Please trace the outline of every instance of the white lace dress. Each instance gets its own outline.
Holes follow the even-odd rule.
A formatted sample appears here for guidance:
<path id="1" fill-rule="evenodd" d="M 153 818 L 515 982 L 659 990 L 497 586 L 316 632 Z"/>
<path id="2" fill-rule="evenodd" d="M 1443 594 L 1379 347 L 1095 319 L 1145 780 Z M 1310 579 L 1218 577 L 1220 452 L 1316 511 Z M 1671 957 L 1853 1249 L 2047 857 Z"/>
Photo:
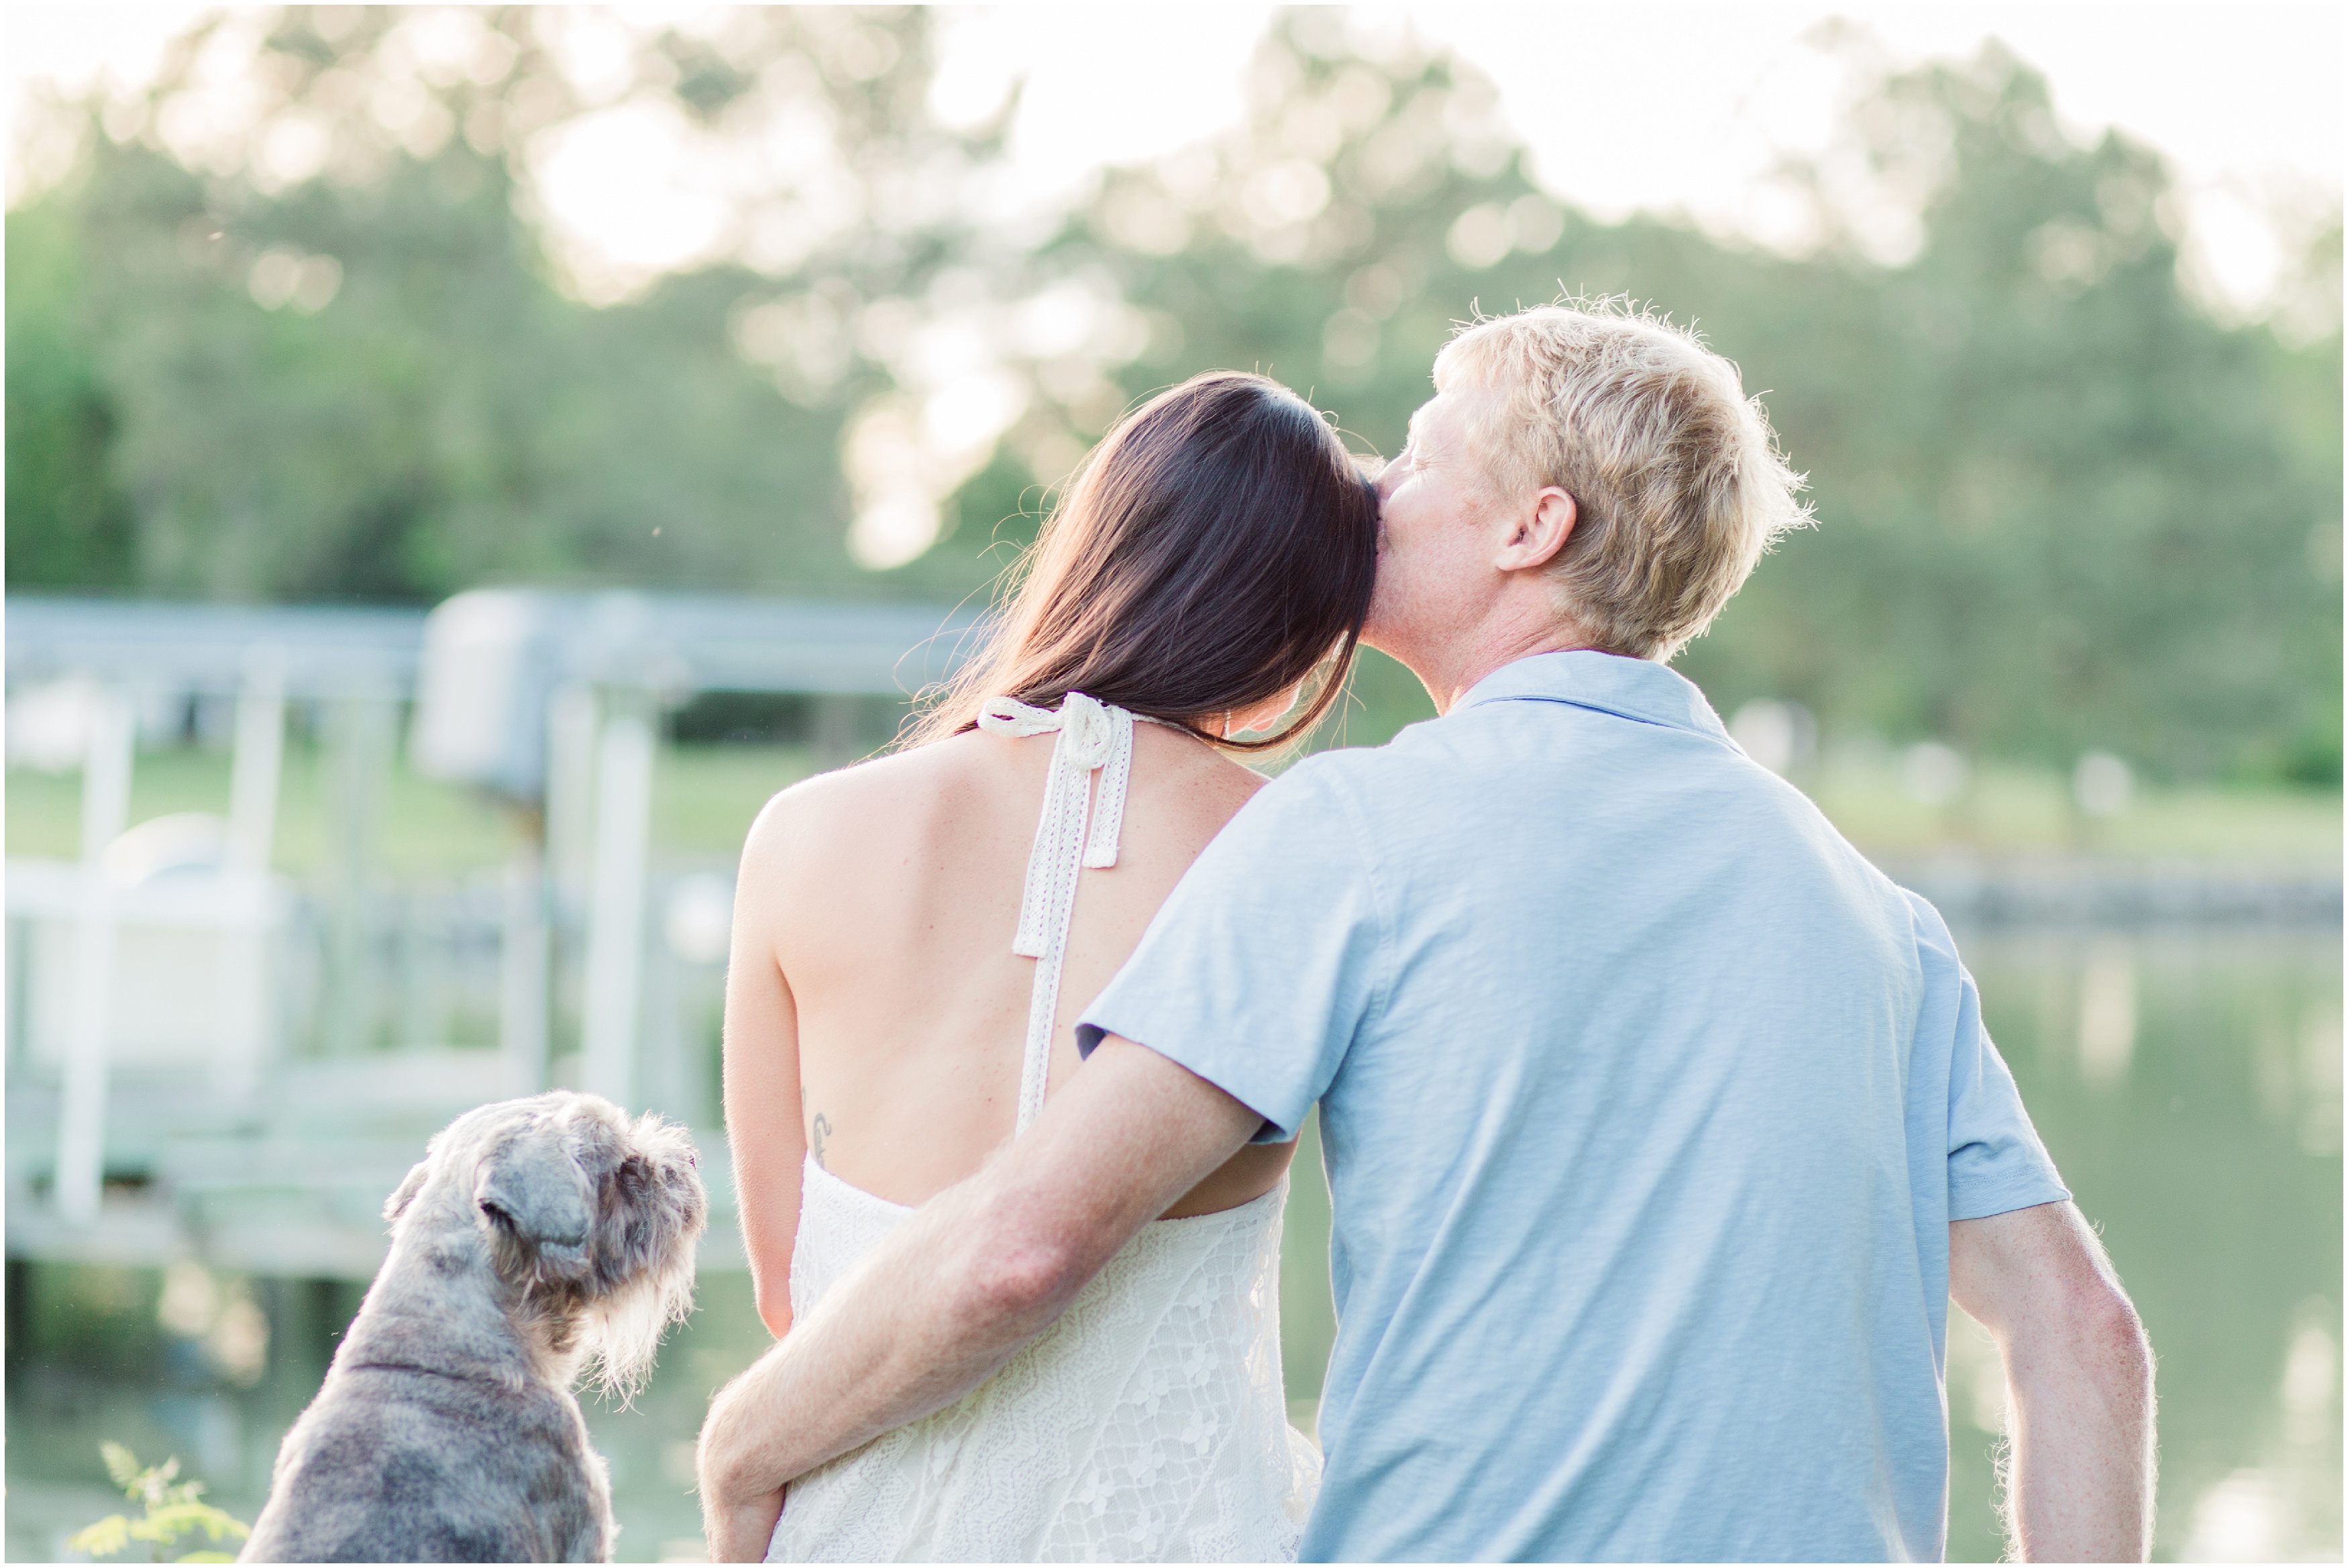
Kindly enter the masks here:
<path id="1" fill-rule="evenodd" d="M 1055 1326 L 959 1403 L 892 1431 L 791 1483 L 767 1561 L 1292 1561 L 1320 1478 L 1319 1452 L 1287 1423 L 1279 1344 L 1278 1276 L 1284 1183 L 1254 1201 L 1219 1214 L 1150 1223 L 1115 1256 Z M 1080 867 L 1114 866 L 1132 750 L 1133 715 L 1070 692 L 1057 714 L 997 698 L 980 720 L 990 731 L 1019 736 L 1058 732 L 1014 950 L 1038 958 L 1016 1123 L 1023 1130 L 1042 1104 L 1066 940 Z M 803 1315 L 911 1212 L 838 1179 L 808 1159 L 789 1282 L 794 1316 Z M 1087 833 L 1087 784 L 1100 775 Z"/>

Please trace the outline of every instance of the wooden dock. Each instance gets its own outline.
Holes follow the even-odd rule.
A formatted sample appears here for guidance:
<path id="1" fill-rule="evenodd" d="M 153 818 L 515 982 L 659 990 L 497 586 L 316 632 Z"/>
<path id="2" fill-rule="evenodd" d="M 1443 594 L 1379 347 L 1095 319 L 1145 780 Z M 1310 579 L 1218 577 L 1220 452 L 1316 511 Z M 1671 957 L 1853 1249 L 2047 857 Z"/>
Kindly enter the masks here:
<path id="1" fill-rule="evenodd" d="M 6 1107 L 6 1247 L 12 1258 L 158 1268 L 187 1257 L 229 1273 L 363 1281 L 372 1278 L 387 1248 L 383 1204 L 422 1153 L 430 1133 L 472 1106 L 509 1096 L 513 1088 L 488 1050 L 387 1055 L 379 1062 L 311 1063 L 275 1072 L 263 1094 L 239 1105 L 211 1100 L 195 1085 L 126 1085 L 116 1091 L 108 1129 L 107 1176 L 98 1214 L 88 1222 L 67 1218 L 50 1199 L 57 1121 L 57 1091 L 28 1088 L 10 1091 Z M 721 1270 L 744 1268 L 728 1151 L 722 1132 L 695 1131 L 713 1211 L 700 1266 Z"/>

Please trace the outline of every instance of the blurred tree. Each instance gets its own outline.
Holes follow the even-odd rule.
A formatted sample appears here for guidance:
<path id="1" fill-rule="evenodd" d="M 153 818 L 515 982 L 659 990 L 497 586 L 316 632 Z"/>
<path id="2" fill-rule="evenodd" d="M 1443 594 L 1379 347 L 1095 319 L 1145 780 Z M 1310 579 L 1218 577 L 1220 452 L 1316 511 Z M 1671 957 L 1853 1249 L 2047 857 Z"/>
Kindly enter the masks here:
<path id="1" fill-rule="evenodd" d="M 1964 749 L 2065 763 L 2093 745 L 2193 776 L 2273 766 L 2276 742 L 2301 753 L 2339 744 L 2339 590 L 2311 569 L 2310 544 L 2340 516 L 2336 325 L 2327 436 L 2312 442 L 2273 333 L 2221 327 L 2182 294 L 2165 173 L 2157 157 L 2115 135 L 2077 149 L 2057 131 L 2044 81 L 1994 48 L 1967 66 L 1937 66 L 1885 81 L 1850 127 L 1849 157 L 1924 195 L 1912 261 L 1874 267 L 1841 232 L 1807 265 L 1838 278 L 1836 289 L 1714 302 L 1706 314 L 1717 338 L 1764 387 L 1792 453 L 1811 473 L 1822 528 L 1788 544 L 1689 667 L 1729 692 L 1771 685 L 1843 722 L 1945 737 Z M 1825 207 L 1827 170 L 1802 170 Z"/>
<path id="2" fill-rule="evenodd" d="M 6 505 L 17 524 L 6 550 L 7 580 L 13 585 L 118 589 L 132 581 L 135 566 L 132 514 L 127 498 L 110 481 L 108 460 L 117 420 L 95 364 L 97 323 L 90 319 L 73 234 L 54 205 L 7 219 L 6 244 L 13 260 L 6 272 Z"/>
<path id="3" fill-rule="evenodd" d="M 8 220 L 10 241 L 55 264 L 11 270 L 8 315 L 38 343 L 74 333 L 83 380 L 10 375 L 12 444 L 77 416 L 107 434 L 102 461 L 73 464 L 85 492 L 126 498 L 135 528 L 72 527 L 98 503 L 12 487 L 11 583 L 73 581 L 47 565 L 64 538 L 105 538 L 110 565 L 77 580 L 175 595 L 428 600 L 490 576 L 665 582 L 854 580 L 835 527 L 809 516 L 802 498 L 831 490 L 838 415 L 796 409 L 727 348 L 723 327 L 735 293 L 709 275 L 676 280 L 630 310 L 597 312 L 558 295 L 501 159 L 453 141 L 420 159 L 399 149 L 342 148 L 374 120 L 345 113 L 321 132 L 332 168 L 272 190 L 247 170 L 205 176 L 139 140 L 94 133 L 72 178 Z M 295 18 L 271 37 L 283 60 L 325 55 Z M 149 119 L 168 111 L 181 83 L 169 72 L 149 94 Z"/>
<path id="4" fill-rule="evenodd" d="M 10 238 L 42 261 L 11 273 L 11 441 L 36 455 L 12 477 L 11 582 L 122 587 L 177 595 L 429 600 L 487 577 L 957 594 L 984 580 L 976 549 L 875 576 L 919 558 L 952 519 L 940 507 L 1028 394 L 1015 375 L 935 385 L 941 338 L 1004 312 L 980 280 L 967 179 L 998 147 L 999 126 L 953 131 L 927 115 L 928 17 L 917 10 L 727 11 L 703 35 L 560 11 L 316 7 L 212 19 L 185 37 L 140 100 L 88 112 L 83 157 L 67 179 L 9 218 Z M 677 120 L 688 151 L 749 162 L 734 222 L 694 268 L 627 276 L 535 220 L 537 185 L 604 117 L 659 111 Z M 797 155 L 766 169 L 761 149 L 797 137 Z"/>
<path id="5" fill-rule="evenodd" d="M 1282 13 L 1251 69 L 1244 124 L 1149 167 L 1108 171 L 1066 222 L 1001 220 L 1002 133 L 1017 97 L 951 124 L 934 108 L 932 15 L 922 9 L 735 7 L 672 22 L 566 8 L 322 8 L 236 15 L 192 33 L 143 99 L 94 108 L 71 175 L 8 218 L 8 581 L 182 594 L 424 599 L 493 577 L 921 595 L 971 591 L 1034 527 L 1053 487 L 1132 400 L 1207 366 L 1258 367 L 1308 392 L 1368 449 L 1393 451 L 1455 321 L 1560 296 L 1625 294 L 1701 327 L 1766 401 L 1819 510 L 1681 661 L 1725 710 L 1764 694 L 1807 702 L 1827 726 L 2067 764 L 2093 746 L 2170 775 L 2339 780 L 2341 429 L 2337 213 L 2270 323 L 2223 324 L 2179 283 L 2176 219 L 2159 159 L 2119 137 L 2075 147 L 2056 128 L 2044 82 L 2003 53 L 1892 75 L 1854 31 L 1826 38 L 1855 84 L 1838 142 L 1780 173 L 1776 193 L 1807 219 L 1807 240 L 1774 251 L 1651 218 L 1601 225 L 1541 192 L 1480 77 L 1406 38 L 1367 42 L 1337 7 Z M 602 179 L 613 151 L 665 148 L 700 207 L 598 251 L 549 220 L 548 190 Z M 1373 661 L 1367 739 L 1426 708 L 1406 676 Z"/>
<path id="6" fill-rule="evenodd" d="M 1808 472 L 1821 527 L 1791 538 L 1681 665 L 1726 710 L 1758 695 L 1799 699 L 1837 729 L 1944 739 L 1968 751 L 2069 764 L 2085 748 L 2106 748 L 2175 776 L 2247 774 L 2338 783 L 2340 736 L 2340 342 L 2336 303 L 2320 338 L 2291 348 L 2267 328 L 2222 326 L 2182 292 L 2166 174 L 2157 156 L 2115 135 L 2079 149 L 2058 131 L 2044 81 L 2003 51 L 1869 82 L 1835 147 L 1783 176 L 1811 213 L 1812 243 L 1790 259 L 1646 219 L 1607 227 L 1561 210 L 1535 189 L 1494 114 L 1490 89 L 1444 58 L 1407 50 L 1366 59 L 1345 40 L 1339 13 L 1288 13 L 1256 62 L 1248 122 L 1212 146 L 1110 177 L 1062 251 L 1095 250 L 1162 329 L 1125 376 L 1133 394 L 1212 364 L 1253 364 L 1310 391 L 1375 446 L 1391 452 L 1455 321 L 1565 295 L 1630 294 L 1703 330 L 1765 398 L 1791 458 Z M 1866 72 L 1865 38 L 1827 39 Z"/>
<path id="7" fill-rule="evenodd" d="M 802 498 L 832 491 L 838 414 L 796 408 L 726 347 L 723 326 L 736 290 L 709 273 L 670 282 L 636 306 L 602 313 L 562 299 L 548 284 L 499 164 L 458 147 L 425 164 L 403 159 L 367 188 L 313 181 L 270 200 L 232 181 L 206 181 L 150 150 L 100 142 L 81 178 L 9 221 L 9 237 L 55 237 L 74 264 L 11 280 L 11 319 L 83 326 L 87 381 L 30 380 L 10 409 L 11 435 L 61 425 L 105 431 L 104 462 L 75 465 L 87 501 L 12 494 L 11 582 L 65 581 L 48 565 L 57 537 L 107 541 L 111 566 L 81 580 L 186 597 L 428 600 L 490 576 L 662 581 L 850 582 L 836 517 L 811 516 Z M 135 528 L 106 528 L 111 497 L 127 497 Z M 80 526 L 51 532 L 50 511 Z"/>

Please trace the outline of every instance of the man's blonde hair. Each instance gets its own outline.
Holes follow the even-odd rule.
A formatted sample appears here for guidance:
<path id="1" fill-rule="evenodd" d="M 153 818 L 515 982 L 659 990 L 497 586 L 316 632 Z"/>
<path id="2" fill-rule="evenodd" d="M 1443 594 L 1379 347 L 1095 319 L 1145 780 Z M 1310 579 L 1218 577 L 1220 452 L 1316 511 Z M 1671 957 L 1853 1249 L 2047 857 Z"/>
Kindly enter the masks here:
<path id="1" fill-rule="evenodd" d="M 1471 440 L 1497 493 L 1514 500 L 1552 484 L 1574 497 L 1578 517 L 1569 541 L 1547 569 L 1560 589 L 1561 609 L 1597 648 L 1665 661 L 1706 628 L 1779 535 L 1809 520 L 1796 495 L 1804 481 L 1782 461 L 1762 407 L 1745 396 L 1736 367 L 1704 347 L 1694 333 L 1618 302 L 1575 302 L 1484 320 L 1464 326 L 1435 361 L 1436 388 L 1479 387 L 1491 395 L 1473 422 Z"/>

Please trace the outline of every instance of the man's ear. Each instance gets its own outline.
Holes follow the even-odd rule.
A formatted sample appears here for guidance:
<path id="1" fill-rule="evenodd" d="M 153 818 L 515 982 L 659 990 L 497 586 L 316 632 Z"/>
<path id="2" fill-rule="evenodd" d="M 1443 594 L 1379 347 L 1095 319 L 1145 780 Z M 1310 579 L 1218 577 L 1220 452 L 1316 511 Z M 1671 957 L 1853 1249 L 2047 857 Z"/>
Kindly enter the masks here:
<path id="1" fill-rule="evenodd" d="M 1564 548 L 1578 519 L 1578 507 L 1572 497 L 1560 487 L 1546 486 L 1535 494 L 1528 505 L 1512 514 L 1510 526 L 1495 559 L 1495 565 L 1503 571 L 1532 570 L 1547 565 Z"/>

